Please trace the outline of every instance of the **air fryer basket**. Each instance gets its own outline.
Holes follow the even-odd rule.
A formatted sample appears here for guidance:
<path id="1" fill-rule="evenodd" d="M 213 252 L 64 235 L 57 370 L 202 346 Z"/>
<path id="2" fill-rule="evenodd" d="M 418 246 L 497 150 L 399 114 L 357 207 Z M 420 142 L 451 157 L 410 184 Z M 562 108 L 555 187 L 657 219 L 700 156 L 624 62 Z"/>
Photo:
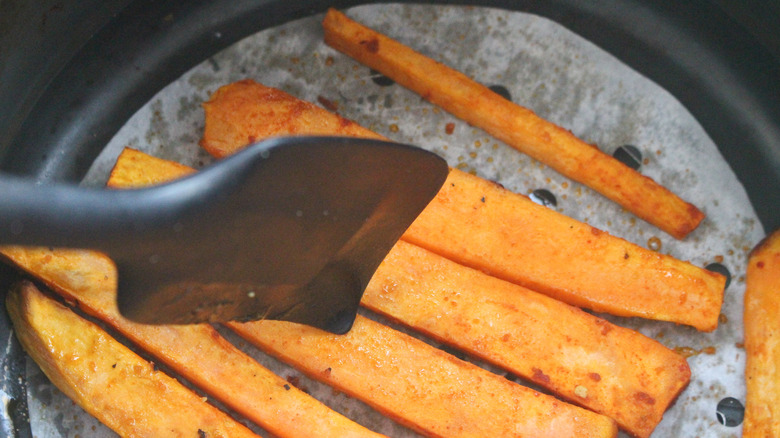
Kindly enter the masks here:
<path id="1" fill-rule="evenodd" d="M 210 55 L 240 39 L 259 30 L 334 7 L 345 8 L 366 1 L 226 0 L 181 2 L 141 0 L 15 2 L 11 0 L 0 1 L 0 114 L 0 171 L 26 175 L 43 182 L 80 180 L 94 159 L 123 123 L 161 88 Z M 780 227 L 780 59 L 780 36 L 775 29 L 780 21 L 780 6 L 758 1 L 726 3 L 722 1 L 656 2 L 633 0 L 583 2 L 574 0 L 534 1 L 490 0 L 479 4 L 529 12 L 552 19 L 597 44 L 672 93 L 697 118 L 741 180 L 766 231 Z M 14 339 L 4 311 L 0 317 L 0 334 L 8 347 L 0 351 L 2 388 L 11 401 L 0 419 L 0 436 L 31 436 L 25 415 L 24 353 Z M 0 264 L 0 296 L 17 274 Z"/>

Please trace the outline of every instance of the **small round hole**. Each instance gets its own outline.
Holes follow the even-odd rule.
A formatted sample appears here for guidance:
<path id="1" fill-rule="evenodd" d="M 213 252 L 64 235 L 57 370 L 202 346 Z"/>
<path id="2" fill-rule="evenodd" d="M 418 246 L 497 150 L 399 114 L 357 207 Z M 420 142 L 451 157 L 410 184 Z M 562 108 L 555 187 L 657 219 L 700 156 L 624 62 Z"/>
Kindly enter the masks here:
<path id="1" fill-rule="evenodd" d="M 736 427 L 742 423 L 744 416 L 744 407 L 740 401 L 732 397 L 727 397 L 718 402 L 716 413 L 717 418 L 720 423 L 728 427 Z"/>

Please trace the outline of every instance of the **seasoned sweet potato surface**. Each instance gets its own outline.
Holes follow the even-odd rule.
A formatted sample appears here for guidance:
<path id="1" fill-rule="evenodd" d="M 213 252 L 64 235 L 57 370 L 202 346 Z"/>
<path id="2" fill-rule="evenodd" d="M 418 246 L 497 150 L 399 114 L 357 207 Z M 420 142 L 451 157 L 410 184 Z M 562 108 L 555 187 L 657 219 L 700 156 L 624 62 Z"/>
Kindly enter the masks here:
<path id="1" fill-rule="evenodd" d="M 65 307 L 42 294 L 32 283 L 26 282 L 13 289 L 7 297 L 6 306 L 14 325 L 16 335 L 26 350 L 56 386 L 84 409 L 121 436 L 134 437 L 196 437 L 203 436 L 224 438 L 257 437 L 251 431 L 211 405 L 203 398 L 162 372 L 110 336 L 96 325 L 83 319 Z"/>
<path id="2" fill-rule="evenodd" d="M 232 329 L 263 350 L 294 366 L 303 372 L 363 401 L 405 425 L 428 436 L 447 437 L 617 437 L 617 427 L 613 420 L 529 389 L 448 354 L 423 342 L 359 315 L 351 331 L 345 335 L 335 335 L 303 325 L 274 321 L 228 324 Z"/>
<path id="3" fill-rule="evenodd" d="M 780 437 L 780 231 L 775 231 L 755 248 L 750 255 L 747 267 L 744 316 L 746 363 L 746 383 L 747 389 L 743 430 L 743 437 L 750 438 Z"/>
<path id="4" fill-rule="evenodd" d="M 704 331 L 712 331 L 717 327 L 725 284 L 724 276 L 639 246 L 539 205 L 522 195 L 513 193 L 496 184 L 452 168 L 441 191 L 406 232 L 403 239 L 463 264 L 546 294 L 573 305 L 622 316 L 636 316 L 690 325 Z M 352 135 L 381 138 L 376 134 L 320 107 L 301 101 L 290 95 L 250 80 L 244 80 L 221 87 L 205 105 L 206 125 L 201 145 L 214 156 L 221 157 L 245 147 L 250 141 L 281 135 L 308 134 Z"/>
<path id="5" fill-rule="evenodd" d="M 697 207 L 683 200 L 664 187 L 595 147 L 579 139 L 569 131 L 539 117 L 530 110 L 515 104 L 463 74 L 421 54 L 394 40 L 354 21 L 335 9 L 329 9 L 323 21 L 325 42 L 367 66 L 380 72 L 429 101 L 471 124 L 481 128 L 511 146 L 535 158 L 568 177 L 589 186 L 619 204 L 639 217 L 679 239 L 684 237 L 699 225 L 705 216 Z"/>
<path id="6" fill-rule="evenodd" d="M 661 420 L 665 411 L 689 382 L 691 373 L 685 358 L 642 334 L 619 326 L 543 295 L 463 266 L 408 243 L 402 241 L 397 243 L 375 274 L 368 286 L 361 304 L 431 337 L 456 347 L 464 352 L 492 363 L 550 390 L 556 395 L 615 419 L 622 429 L 638 437 L 648 437 Z"/>
<path id="7" fill-rule="evenodd" d="M 408 326 L 495 364 L 536 383 L 573 402 L 615 419 L 623 429 L 637 436 L 648 436 L 661 419 L 664 411 L 689 381 L 690 371 L 684 358 L 641 334 L 615 325 L 570 306 L 527 289 L 460 265 L 404 241 L 398 242 L 372 278 L 361 304 Z M 156 179 L 163 175 L 175 176 L 188 173 L 187 168 L 129 149 L 120 155 L 114 170 L 114 175 L 151 174 L 146 176 L 128 177 L 126 181 Z"/>
<path id="8" fill-rule="evenodd" d="M 377 437 L 381 436 L 339 414 L 297 388 L 291 387 L 285 379 L 276 375 L 223 338 L 211 325 L 146 325 L 133 322 L 121 316 L 116 306 L 116 269 L 111 260 L 99 253 L 83 250 L 16 247 L 1 247 L 0 254 L 15 265 L 37 278 L 66 299 L 78 303 L 82 310 L 105 322 L 204 391 L 275 435 L 281 437 L 317 436 L 322 437 Z M 126 148 L 119 157 L 108 183 L 111 187 L 119 188 L 160 183 L 191 173 L 194 169 Z"/>

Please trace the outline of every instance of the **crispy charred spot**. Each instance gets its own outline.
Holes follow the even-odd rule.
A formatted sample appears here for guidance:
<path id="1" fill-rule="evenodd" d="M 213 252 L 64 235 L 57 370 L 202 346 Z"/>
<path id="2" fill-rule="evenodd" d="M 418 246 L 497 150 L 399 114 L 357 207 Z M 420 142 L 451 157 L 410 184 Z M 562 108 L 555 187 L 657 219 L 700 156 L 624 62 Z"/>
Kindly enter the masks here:
<path id="1" fill-rule="evenodd" d="M 592 372 L 588 375 L 590 379 L 597 382 L 601 380 L 601 378 L 600 374 L 595 372 Z"/>
<path id="2" fill-rule="evenodd" d="M 352 126 L 352 125 L 356 125 L 356 123 L 350 120 L 343 117 L 338 118 L 339 123 L 339 127 L 343 130 Z"/>
<path id="3" fill-rule="evenodd" d="M 198 437 L 201 438 L 205 438 L 207 437 L 207 433 L 201 429 L 198 429 Z"/>
<path id="4" fill-rule="evenodd" d="M 335 102 L 322 96 L 318 96 L 317 101 L 325 108 L 330 111 L 335 112 L 338 110 L 338 104 Z"/>
<path id="5" fill-rule="evenodd" d="M 634 394 L 634 399 L 638 402 L 647 403 L 645 404 L 654 405 L 655 403 L 655 399 L 651 396 L 645 392 L 639 391 Z"/>
<path id="6" fill-rule="evenodd" d="M 367 51 L 371 53 L 377 53 L 379 49 L 379 42 L 377 38 L 373 38 L 369 40 L 364 40 L 360 41 L 360 45 L 364 46 Z"/>
<path id="7" fill-rule="evenodd" d="M 537 368 L 532 368 L 533 374 L 532 379 L 537 382 L 545 384 L 549 384 L 550 380 L 550 377 L 544 373 L 541 369 Z"/>
<path id="8" fill-rule="evenodd" d="M 502 184 L 496 181 L 492 180 L 488 181 L 498 188 L 504 190 L 505 188 L 506 187 Z"/>
<path id="9" fill-rule="evenodd" d="M 624 255 L 624 259 L 627 259 L 625 260 L 629 259 L 630 256 L 629 256 L 628 252 L 625 252 Z"/>
<path id="10" fill-rule="evenodd" d="M 290 384 L 294 386 L 298 389 L 304 392 L 309 393 L 308 388 L 304 387 L 306 386 L 301 385 L 300 378 L 297 376 L 291 375 L 286 378 L 286 379 Z"/>
<path id="11" fill-rule="evenodd" d="M 606 335 L 611 331 L 613 327 L 605 320 L 598 320 L 597 319 L 596 324 L 603 326 L 601 328 L 601 333 L 602 335 Z"/>

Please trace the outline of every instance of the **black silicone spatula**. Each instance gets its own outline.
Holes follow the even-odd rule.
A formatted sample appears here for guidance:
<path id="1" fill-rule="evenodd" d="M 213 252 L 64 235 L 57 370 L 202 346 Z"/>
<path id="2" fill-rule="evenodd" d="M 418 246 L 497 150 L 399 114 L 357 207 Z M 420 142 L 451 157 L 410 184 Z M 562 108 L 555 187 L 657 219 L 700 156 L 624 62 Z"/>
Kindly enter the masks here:
<path id="1" fill-rule="evenodd" d="M 18 178 L 0 177 L 0 243 L 95 249 L 106 253 L 118 266 L 118 307 L 125 317 L 141 322 L 171 324 L 238 320 L 275 319 L 303 323 L 341 334 L 350 329 L 362 294 L 373 273 L 400 236 L 435 195 L 447 177 L 447 163 L 434 154 L 415 147 L 373 140 L 335 137 L 284 137 L 257 143 L 190 176 L 160 186 L 129 190 L 104 190 L 65 185 L 40 186 Z"/>

